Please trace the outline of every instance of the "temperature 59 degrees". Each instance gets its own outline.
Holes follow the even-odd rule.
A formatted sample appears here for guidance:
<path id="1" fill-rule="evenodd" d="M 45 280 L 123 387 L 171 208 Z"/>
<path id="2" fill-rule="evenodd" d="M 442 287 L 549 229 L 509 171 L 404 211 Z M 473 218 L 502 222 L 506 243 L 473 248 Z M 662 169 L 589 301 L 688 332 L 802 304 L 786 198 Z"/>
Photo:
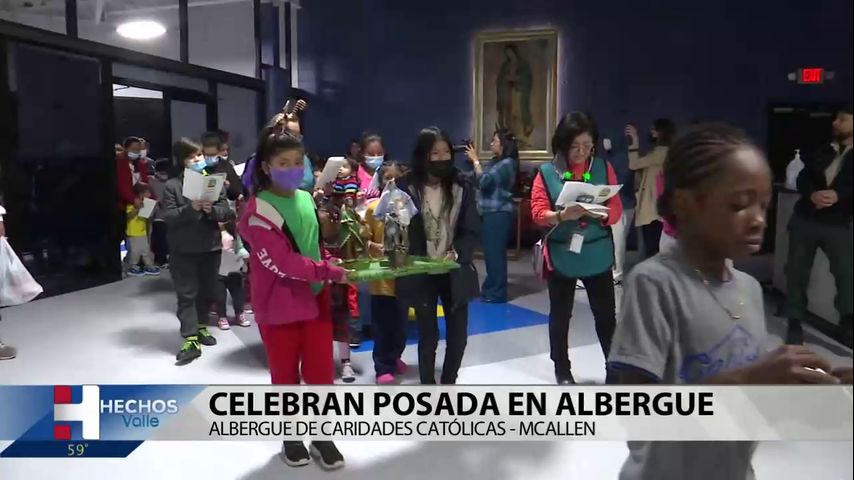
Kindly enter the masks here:
<path id="1" fill-rule="evenodd" d="M 83 456 L 88 448 L 88 443 L 69 443 L 67 446 L 67 457 L 78 457 Z"/>

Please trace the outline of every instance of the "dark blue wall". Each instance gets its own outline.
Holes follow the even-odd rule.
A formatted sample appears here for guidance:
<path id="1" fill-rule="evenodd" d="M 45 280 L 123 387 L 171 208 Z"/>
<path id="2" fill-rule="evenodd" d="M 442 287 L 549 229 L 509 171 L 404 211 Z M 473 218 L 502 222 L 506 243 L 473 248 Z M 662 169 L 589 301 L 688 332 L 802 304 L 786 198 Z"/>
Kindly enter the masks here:
<path id="1" fill-rule="evenodd" d="M 683 123 L 693 120 L 725 120 L 745 128 L 764 146 L 768 103 L 778 102 L 819 102 L 852 99 L 852 2 L 844 0 L 816 0 L 770 1 L 719 0 L 703 2 L 668 0 L 649 1 L 449 0 L 417 1 L 389 0 L 305 0 L 298 14 L 299 86 L 317 96 L 309 111 L 306 139 L 309 147 L 326 154 L 342 153 L 349 139 L 368 127 L 382 132 L 393 155 L 407 157 L 418 128 L 436 123 L 457 138 L 471 137 L 473 37 L 478 31 L 520 28 L 554 27 L 560 31 L 559 114 L 577 108 L 591 111 L 619 151 L 624 148 L 622 129 L 628 121 L 644 126 L 657 116 L 670 116 Z M 821 86 L 797 86 L 786 77 L 799 66 L 822 66 L 837 73 L 835 79 Z M 626 159 L 621 154 L 613 161 L 622 170 Z"/>

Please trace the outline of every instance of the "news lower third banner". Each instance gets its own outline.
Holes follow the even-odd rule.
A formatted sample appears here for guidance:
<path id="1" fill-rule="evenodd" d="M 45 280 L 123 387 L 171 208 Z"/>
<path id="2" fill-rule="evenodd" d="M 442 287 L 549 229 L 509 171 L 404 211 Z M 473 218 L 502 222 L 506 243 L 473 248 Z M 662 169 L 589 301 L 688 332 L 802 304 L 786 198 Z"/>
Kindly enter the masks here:
<path id="1" fill-rule="evenodd" d="M 0 386 L 0 445 L 13 441 L 0 453 L 2 457 L 126 457 L 144 441 L 274 441 L 303 439 L 356 440 L 479 441 L 852 441 L 852 386 L 471 386 L 236 386 L 174 385 L 82 385 L 78 386 Z"/>

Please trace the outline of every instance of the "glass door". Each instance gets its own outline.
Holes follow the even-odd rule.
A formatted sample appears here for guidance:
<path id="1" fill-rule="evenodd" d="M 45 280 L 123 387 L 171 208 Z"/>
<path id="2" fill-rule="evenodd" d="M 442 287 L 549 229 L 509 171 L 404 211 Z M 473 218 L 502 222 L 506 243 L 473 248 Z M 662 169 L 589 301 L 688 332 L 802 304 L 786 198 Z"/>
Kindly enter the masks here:
<path id="1" fill-rule="evenodd" d="M 49 295 L 57 294 L 89 287 L 119 279 L 120 273 L 115 253 L 118 247 L 110 242 L 116 208 L 114 175 L 115 161 L 104 146 L 113 143 L 104 137 L 104 114 L 110 101 L 103 86 L 100 60 L 21 43 L 0 41 L 0 56 L 5 56 L 4 82 L 0 82 L 2 147 L 1 163 L 3 204 L 8 212 L 5 219 L 8 238 L 18 254 Z"/>

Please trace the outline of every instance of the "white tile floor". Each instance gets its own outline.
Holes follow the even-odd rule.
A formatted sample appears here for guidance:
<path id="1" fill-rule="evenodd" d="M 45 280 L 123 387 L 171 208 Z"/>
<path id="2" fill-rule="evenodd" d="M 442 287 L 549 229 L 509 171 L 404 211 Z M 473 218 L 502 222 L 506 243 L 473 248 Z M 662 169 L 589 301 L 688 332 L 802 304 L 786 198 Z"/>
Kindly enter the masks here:
<path id="1" fill-rule="evenodd" d="M 3 311 L 2 335 L 21 349 L 19 359 L 0 362 L 0 384 L 150 383 L 264 384 L 270 381 L 263 364 L 263 350 L 255 327 L 215 333 L 220 345 L 205 349 L 201 359 L 185 367 L 175 367 L 174 354 L 179 345 L 170 280 L 166 277 L 129 279 L 122 282 L 9 309 Z M 530 480 L 566 478 L 615 479 L 627 451 L 621 442 L 484 443 L 352 442 L 339 443 L 349 465 L 334 476 L 347 479 L 451 479 Z M 127 459 L 0 459 L 0 480 L 56 478 L 69 479 L 156 479 L 189 478 L 220 479 L 315 479 L 329 476 L 314 466 L 291 470 L 277 458 L 278 446 L 275 442 L 218 443 L 202 442 L 146 442 Z M 474 384 L 545 384 L 553 381 L 545 324 L 471 336 L 459 382 Z M 753 460 L 758 479 L 850 479 L 854 473 L 850 443 L 775 443 L 762 443 Z M 603 359 L 596 338 L 585 295 L 579 291 L 571 333 L 571 356 L 577 380 L 603 381 Z M 526 274 L 529 262 L 511 263 L 511 280 L 516 286 L 514 304 L 541 313 L 548 313 L 546 292 Z M 810 344 L 838 365 L 851 364 L 851 352 L 812 330 L 809 336 Z M 360 384 L 373 381 L 370 352 L 355 353 L 353 362 L 361 368 Z M 779 319 L 769 318 L 769 331 L 779 335 L 783 327 Z M 403 359 L 415 365 L 416 347 L 410 346 Z M 405 384 L 418 381 L 414 372 L 406 378 Z M 0 450 L 10 443 L 0 441 Z"/>

